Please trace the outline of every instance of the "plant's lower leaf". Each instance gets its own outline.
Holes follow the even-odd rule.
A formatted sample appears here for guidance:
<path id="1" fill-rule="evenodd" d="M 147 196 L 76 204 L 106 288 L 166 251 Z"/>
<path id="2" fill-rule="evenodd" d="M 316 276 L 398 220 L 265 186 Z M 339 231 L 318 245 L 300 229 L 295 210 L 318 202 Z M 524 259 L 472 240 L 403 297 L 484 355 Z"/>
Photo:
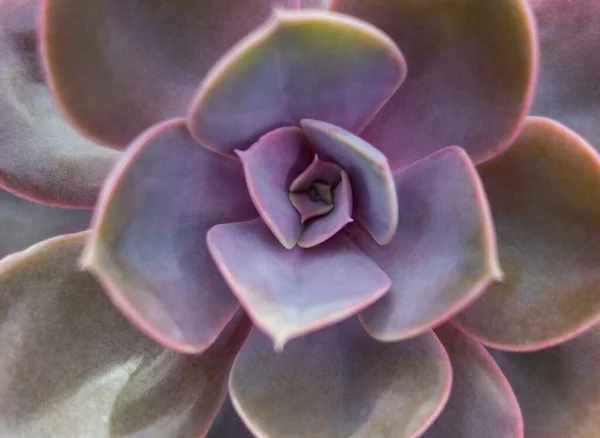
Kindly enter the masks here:
<path id="1" fill-rule="evenodd" d="M 600 362 L 600 327 L 594 327 L 584 334 L 562 345 L 540 351 L 527 353 L 513 353 L 489 350 L 507 378 L 515 392 L 524 417 L 525 438 L 590 438 L 600 436 L 600 374 L 597 367 Z"/>
<path id="2" fill-rule="evenodd" d="M 408 338 L 440 324 L 475 300 L 492 280 L 501 276 L 491 215 L 480 180 L 467 154 L 457 147 L 450 147 L 436 153 L 395 174 L 396 191 L 399 205 L 399 225 L 393 240 L 387 246 L 379 246 L 362 230 L 353 226 L 348 231 L 359 247 L 381 267 L 392 279 L 391 291 L 379 301 L 361 313 L 361 319 L 367 330 L 380 340 L 395 341 Z"/>
<path id="3" fill-rule="evenodd" d="M 363 253 L 359 250 L 343 235 L 338 235 L 315 247 L 306 249 L 298 247 L 287 249 L 280 245 L 261 220 L 257 219 L 249 222 L 217 225 L 209 231 L 207 241 L 210 252 L 218 268 L 244 308 L 257 326 L 266 332 L 274 341 L 276 348 L 280 349 L 291 339 L 333 324 L 354 314 L 379 298 L 390 288 L 389 278 Z"/>
<path id="4" fill-rule="evenodd" d="M 257 217 L 245 186 L 242 167 L 238 160 L 227 159 L 201 147 L 190 136 L 183 120 L 174 119 L 157 125 L 146 132 L 134 142 L 104 188 L 82 263 L 84 268 L 94 273 L 104 285 L 114 303 L 143 331 L 165 346 L 188 353 L 199 353 L 210 345 L 238 309 L 238 304 L 213 263 L 206 248 L 206 233 L 214 224 Z"/>
<path id="5" fill-rule="evenodd" d="M 536 350 L 563 342 L 582 332 L 600 320 L 600 271 L 597 266 L 600 259 L 600 156 L 581 138 L 560 124 L 549 119 L 532 117 L 527 120 L 519 138 L 504 154 L 478 167 L 491 206 L 498 237 L 500 261 L 506 275 L 504 282 L 491 285 L 483 296 L 456 318 L 456 323 L 471 336 L 492 347 L 518 351 Z"/>
<path id="6" fill-rule="evenodd" d="M 296 438 L 316 437 L 339 438 L 371 438 L 376 437 L 413 438 L 419 436 L 439 414 L 447 400 L 450 391 L 451 371 L 448 357 L 438 339 L 430 332 L 411 340 L 399 343 L 381 343 L 370 337 L 362 328 L 355 317 L 339 324 L 290 342 L 282 353 L 276 353 L 267 338 L 254 329 L 235 361 L 230 380 L 230 392 L 234 406 L 249 429 L 259 438 Z"/>
<path id="7" fill-rule="evenodd" d="M 421 438 L 523 438 L 523 419 L 515 396 L 508 382 L 495 362 L 482 345 L 470 339 L 449 323 L 435 330 L 435 332 L 449 355 L 453 371 L 453 382 L 449 400 L 441 415 L 425 433 Z"/>

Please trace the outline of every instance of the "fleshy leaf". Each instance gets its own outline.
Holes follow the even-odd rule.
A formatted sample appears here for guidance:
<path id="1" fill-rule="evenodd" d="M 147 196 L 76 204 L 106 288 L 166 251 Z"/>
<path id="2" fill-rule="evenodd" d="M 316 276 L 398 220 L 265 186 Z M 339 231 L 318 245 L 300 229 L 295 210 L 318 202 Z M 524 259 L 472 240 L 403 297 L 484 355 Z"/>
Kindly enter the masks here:
<path id="1" fill-rule="evenodd" d="M 218 268 L 234 293 L 255 324 L 270 336 L 279 350 L 291 339 L 333 324 L 352 315 L 381 297 L 390 288 L 389 278 L 367 257 L 343 236 L 338 235 L 316 247 L 308 249 L 299 248 L 287 249 L 282 247 L 260 219 L 241 223 L 217 225 L 210 230 L 207 237 L 208 248 Z"/>
<path id="2" fill-rule="evenodd" d="M 235 1 L 213 0 L 129 0 L 104 0 L 84 3 L 78 0 L 45 1 L 42 28 L 43 53 L 51 81 L 62 109 L 76 127 L 89 136 L 114 147 L 124 147 L 139 133 L 160 120 L 184 115 L 200 79 L 229 48 L 268 16 L 271 10 L 271 0 Z"/>
<path id="3" fill-rule="evenodd" d="M 448 324 L 439 328 L 435 332 L 447 351 L 452 365 L 453 375 L 452 389 L 449 400 L 440 416 L 421 438 L 447 438 L 451 437 L 470 438 L 523 438 L 523 419 L 515 396 L 508 382 L 488 352 L 478 343 L 468 338 L 456 328 Z"/>
<path id="4" fill-rule="evenodd" d="M 380 340 L 395 341 L 408 338 L 438 325 L 479 297 L 491 280 L 502 276 L 497 259 L 495 236 L 490 213 L 482 186 L 475 169 L 467 154 L 457 147 L 448 147 L 395 174 L 396 191 L 400 205 L 398 228 L 393 240 L 386 246 L 378 246 L 367 233 L 357 227 L 351 227 L 350 233 L 355 243 L 392 278 L 391 291 L 379 301 L 361 313 L 361 320 L 369 332 Z"/>
<path id="5" fill-rule="evenodd" d="M 321 200 L 313 201 L 307 193 L 290 193 L 289 196 L 290 201 L 293 206 L 300 215 L 301 223 L 305 223 L 309 219 L 323 215 L 331 211 L 334 207 L 333 203 L 327 203 Z"/>
<path id="6" fill-rule="evenodd" d="M 246 149 L 261 136 L 273 129 L 281 126 L 298 125 L 301 119 L 312 118 L 330 122 L 352 131 L 360 131 L 368 121 L 393 94 L 405 77 L 405 65 L 401 53 L 389 39 L 377 29 L 361 21 L 338 14 L 322 11 L 289 11 L 277 10 L 268 21 L 238 44 L 207 74 L 198 91 L 190 110 L 190 129 L 195 138 L 206 147 L 227 154 L 237 149 Z"/>
<path id="7" fill-rule="evenodd" d="M 203 433 L 214 417 L 225 396 L 229 368 L 247 332 L 248 324 L 228 327 L 214 345 L 201 356 L 181 355 L 160 347 L 134 328 L 113 305 L 92 276 L 79 270 L 77 260 L 83 248 L 84 233 L 50 239 L 2 260 L 0 266 L 0 433 L 3 438 L 31 437 L 130 438 L 161 438 L 168 436 L 195 438 Z"/>
<path id="8" fill-rule="evenodd" d="M 348 174 L 352 185 L 353 197 L 353 215 L 369 232 L 378 244 L 384 245 L 390 242 L 394 236 L 398 222 L 398 203 L 395 191 L 393 176 L 386 157 L 379 151 L 365 141 L 349 132 L 328 123 L 314 120 L 302 120 L 302 126 L 314 149 L 321 159 L 338 163 Z"/>
<path id="9" fill-rule="evenodd" d="M 228 397 L 220 411 L 205 438 L 256 438 L 250 432 L 239 417 L 233 406 L 229 397 Z"/>
<path id="10" fill-rule="evenodd" d="M 205 246 L 206 231 L 216 223 L 257 217 L 245 187 L 242 167 L 238 160 L 228 160 L 199 146 L 188 133 L 183 120 L 175 119 L 160 124 L 147 131 L 130 146 L 124 159 L 107 182 L 93 224 L 93 231 L 82 259 L 82 266 L 96 275 L 104 285 L 115 304 L 144 332 L 165 346 L 188 353 L 202 352 L 211 344 L 239 307 L 212 261 Z"/>
<path id="11" fill-rule="evenodd" d="M 535 14 L 539 33 L 541 62 L 539 79 L 535 95 L 532 113 L 553 118 L 563 123 L 585 138 L 599 151 L 600 147 L 600 61 L 600 6 L 596 0 L 579 0 L 575 2 L 565 2 L 561 0 L 529 0 Z"/>
<path id="12" fill-rule="evenodd" d="M 600 320 L 600 278 L 598 268 L 600 257 L 600 156 L 581 138 L 560 124 L 549 119 L 532 117 L 527 121 L 518 139 L 505 153 L 478 168 L 490 203 L 498 236 L 500 261 L 506 274 L 505 282 L 491 285 L 483 296 L 457 317 L 456 321 L 464 331 L 484 344 L 501 349 L 524 351 L 544 348 L 567 340 L 584 331 Z"/>
<path id="13" fill-rule="evenodd" d="M 526 438 L 589 438 L 599 436 L 600 430 L 600 374 L 597 367 L 600 362 L 600 327 L 595 327 L 583 335 L 556 347 L 532 353 L 510 353 L 491 350 L 492 355 L 508 379 L 515 392 L 523 413 Z"/>
<path id="14" fill-rule="evenodd" d="M 62 119 L 56 108 L 44 79 L 36 51 L 37 47 L 35 23 L 40 2 L 36 0 L 3 0 L 0 4 L 0 187 L 26 198 L 42 203 L 66 207 L 92 208 L 103 181 L 120 156 L 118 152 L 102 147 L 80 136 Z"/>
<path id="15" fill-rule="evenodd" d="M 342 179 L 335 190 L 334 197 L 334 209 L 326 216 L 317 218 L 306 224 L 301 237 L 298 243 L 299 247 L 308 248 L 321 244 L 333 236 L 348 224 L 353 222 L 352 216 L 353 204 L 352 191 L 347 173 L 342 171 Z"/>
<path id="16" fill-rule="evenodd" d="M 299 128 L 285 127 L 273 131 L 262 137 L 246 151 L 236 151 L 242 163 L 247 187 L 255 207 L 265 223 L 285 248 L 291 248 L 295 246 L 301 234 L 303 228 L 300 215 L 289 200 L 289 188 L 293 181 L 310 165 L 313 155 L 305 135 Z"/>
<path id="17" fill-rule="evenodd" d="M 475 162 L 481 162 L 496 155 L 506 148 L 516 136 L 530 106 L 537 67 L 536 42 L 532 16 L 524 0 L 462 1 L 434 0 L 423 1 L 409 0 L 332 0 L 331 9 L 358 17 L 376 26 L 389 35 L 404 52 L 410 72 L 404 84 L 361 134 L 363 138 L 386 154 L 393 169 L 404 167 L 444 147 L 455 144 L 464 148 Z"/>
<path id="18" fill-rule="evenodd" d="M 451 370 L 447 355 L 437 338 L 431 332 L 406 342 L 391 344 L 378 342 L 366 334 L 356 319 L 352 319 L 293 341 L 279 354 L 274 351 L 268 340 L 258 330 L 253 330 L 234 363 L 230 381 L 230 392 L 234 406 L 245 423 L 255 436 L 263 438 L 295 437 L 362 438 L 384 437 L 411 438 L 419 436 L 439 414 L 447 400 L 451 382 Z"/>
<path id="19" fill-rule="evenodd" d="M 315 181 L 322 181 L 334 187 L 341 181 L 341 167 L 334 163 L 323 161 L 315 154 L 312 162 L 292 183 L 290 187 L 290 192 L 296 192 L 307 191 Z"/>

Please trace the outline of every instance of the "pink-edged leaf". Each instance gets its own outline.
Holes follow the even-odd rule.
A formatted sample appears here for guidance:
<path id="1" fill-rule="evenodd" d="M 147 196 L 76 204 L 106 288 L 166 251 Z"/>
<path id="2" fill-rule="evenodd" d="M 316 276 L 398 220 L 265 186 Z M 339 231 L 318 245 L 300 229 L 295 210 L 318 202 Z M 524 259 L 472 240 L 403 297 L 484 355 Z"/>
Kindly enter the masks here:
<path id="1" fill-rule="evenodd" d="M 328 123 L 314 120 L 302 120 L 302 126 L 314 149 L 321 159 L 338 163 L 348 174 L 352 185 L 353 201 L 353 215 L 367 230 L 378 243 L 382 245 L 389 243 L 393 238 L 398 222 L 398 203 L 395 191 L 393 176 L 387 159 L 381 152 L 360 138 L 341 128 Z"/>
<path id="2" fill-rule="evenodd" d="M 103 181 L 120 156 L 118 152 L 102 147 L 80 136 L 63 120 L 57 110 L 45 81 L 37 55 L 36 21 L 40 0 L 1 0 L 0 5 L 0 187 L 34 201 L 65 207 L 89 208 L 93 207 Z"/>
<path id="3" fill-rule="evenodd" d="M 225 402 L 205 438 L 255 438 L 253 434 L 246 427 L 234 408 L 229 397 L 228 396 Z"/>
<path id="4" fill-rule="evenodd" d="M 515 392 L 524 417 L 525 431 L 525 438 L 588 438 L 600 436 L 600 374 L 597 367 L 600 362 L 600 327 L 594 327 L 586 333 L 568 342 L 553 348 L 531 353 L 511 353 L 491 350 L 492 355 L 507 378 Z"/>
<path id="5" fill-rule="evenodd" d="M 492 279 L 502 276 L 497 258 L 495 235 L 490 213 L 482 186 L 475 169 L 467 154 L 459 147 L 448 147 L 395 174 L 395 182 L 399 205 L 399 225 L 393 240 L 387 246 L 378 246 L 363 229 L 352 227 L 349 231 L 355 243 L 392 278 L 391 291 L 379 301 L 361 313 L 361 320 L 369 332 L 380 340 L 395 341 L 408 338 L 440 324 L 478 298 Z"/>
<path id="6" fill-rule="evenodd" d="M 523 351 L 541 349 L 570 339 L 600 321 L 600 273 L 597 266 L 600 256 L 600 157 L 585 141 L 562 125 L 552 120 L 538 117 L 529 117 L 517 140 L 505 153 L 478 168 L 490 203 L 498 237 L 500 262 L 506 274 L 504 282 L 491 285 L 483 296 L 456 318 L 456 323 L 471 336 L 485 344 L 500 349 Z"/>
<path id="7" fill-rule="evenodd" d="M 146 334 L 166 346 L 184 352 L 196 353 L 205 350 L 216 338 L 238 308 L 237 302 L 213 264 L 205 245 L 206 231 L 215 224 L 254 217 L 256 213 L 244 185 L 243 166 L 236 160 L 226 159 L 199 146 L 189 134 L 183 120 L 174 119 L 155 126 L 139 137 L 128 149 L 126 155 L 105 186 L 93 224 L 93 229 L 81 264 L 97 276 L 106 288 L 112 300 Z"/>
<path id="8" fill-rule="evenodd" d="M 285 127 L 273 131 L 262 137 L 246 151 L 236 151 L 243 165 L 246 182 L 250 196 L 258 212 L 265 223 L 283 246 L 289 249 L 294 247 L 300 237 L 303 228 L 301 216 L 289 200 L 289 188 L 292 183 L 311 163 L 313 155 L 305 135 L 299 128 Z"/>
<path id="9" fill-rule="evenodd" d="M 334 192 L 333 209 L 326 216 L 317 218 L 306 224 L 298 243 L 299 247 L 308 248 L 321 244 L 336 234 L 348 224 L 353 221 L 352 217 L 353 203 L 352 191 L 348 175 L 344 170 L 341 173 L 342 178 Z"/>
<path id="10" fill-rule="evenodd" d="M 331 211 L 334 207 L 333 203 L 328 203 L 322 200 L 314 200 L 306 193 L 289 193 L 289 199 L 291 203 L 300 216 L 301 223 L 305 223 L 309 219 L 321 216 Z"/>
<path id="11" fill-rule="evenodd" d="M 183 115 L 202 77 L 226 51 L 267 17 L 272 10 L 271 0 L 238 1 L 234 0 L 129 0 L 96 0 L 84 3 L 78 0 L 44 0 L 44 13 L 42 19 L 42 48 L 50 80 L 63 111 L 77 129 L 94 138 L 113 147 L 124 147 L 142 131 L 160 120 Z"/>
<path id="12" fill-rule="evenodd" d="M 234 406 L 247 426 L 257 438 L 296 438 L 316 437 L 339 438 L 371 438 L 376 437 L 417 438 L 439 414 L 448 399 L 451 381 L 451 371 L 448 357 L 438 339 L 431 332 L 405 342 L 392 344 L 378 342 L 365 333 L 355 317 L 341 323 L 293 341 L 279 354 L 274 351 L 268 339 L 256 330 L 252 331 L 234 363 L 230 381 L 230 392 Z"/>
<path id="13" fill-rule="evenodd" d="M 114 438 L 162 438 L 167 437 L 196 438 L 204 433 L 225 398 L 229 368 L 249 325 L 228 327 L 216 343 L 201 356 L 187 356 L 170 351 L 153 342 L 132 326 L 112 304 L 92 276 L 80 270 L 77 261 L 83 248 L 85 235 L 81 233 L 47 240 L 19 253 L 7 257 L 0 262 L 0 425 L 0 435 L 4 438 L 41 437 Z"/>
<path id="14" fill-rule="evenodd" d="M 338 14 L 315 10 L 309 11 L 289 11 L 277 10 L 269 20 L 233 48 L 208 74 L 200 86 L 190 110 L 190 129 L 195 138 L 209 148 L 229 155 L 236 149 L 245 149 L 270 130 L 281 126 L 298 125 L 301 119 L 312 118 L 330 122 L 352 131 L 360 131 L 367 122 L 394 93 L 404 78 L 405 66 L 401 53 L 389 39 L 377 29 L 363 22 Z"/>
<path id="15" fill-rule="evenodd" d="M 361 134 L 363 138 L 386 154 L 393 169 L 406 166 L 444 147 L 455 144 L 463 147 L 476 162 L 482 162 L 496 155 L 506 148 L 516 136 L 530 106 L 537 67 L 536 39 L 532 16 L 524 0 L 464 1 L 432 0 L 425 1 L 407 0 L 332 0 L 331 9 L 358 17 L 380 28 L 392 38 L 405 54 L 409 72 L 404 84 Z"/>
<path id="16" fill-rule="evenodd" d="M 315 181 L 319 181 L 324 182 L 334 187 L 341 181 L 341 167 L 334 163 L 323 161 L 315 154 L 312 162 L 292 183 L 290 187 L 290 192 L 300 192 L 307 191 Z"/>
<path id="17" fill-rule="evenodd" d="M 453 382 L 449 401 L 440 416 L 421 438 L 447 438 L 451 437 L 462 438 L 523 438 L 523 419 L 515 395 L 506 378 L 491 356 L 482 345 L 468 338 L 459 330 L 449 324 L 434 330 L 444 346 L 450 358 L 453 372 Z"/>
<path id="18" fill-rule="evenodd" d="M 342 235 L 336 236 L 316 247 L 307 249 L 296 247 L 290 250 L 283 248 L 262 221 L 260 219 L 241 223 L 216 225 L 208 233 L 207 241 L 210 252 L 218 268 L 234 293 L 255 324 L 271 337 L 277 349 L 281 349 L 291 339 L 333 324 L 352 315 L 381 297 L 390 287 L 389 279 L 373 262 Z"/>
<path id="19" fill-rule="evenodd" d="M 528 0 L 533 9 L 537 22 L 540 47 L 540 73 L 532 110 L 532 114 L 551 117 L 563 123 L 581 135 L 600 151 L 600 77 L 600 4 L 595 0 L 579 0 L 575 2 L 565 2 L 561 0 Z"/>

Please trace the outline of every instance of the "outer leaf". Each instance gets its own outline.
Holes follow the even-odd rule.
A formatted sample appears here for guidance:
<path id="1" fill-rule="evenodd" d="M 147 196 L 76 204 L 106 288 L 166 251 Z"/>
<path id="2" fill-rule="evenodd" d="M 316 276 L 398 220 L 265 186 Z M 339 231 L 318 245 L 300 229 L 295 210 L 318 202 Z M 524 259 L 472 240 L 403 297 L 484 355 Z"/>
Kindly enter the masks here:
<path id="1" fill-rule="evenodd" d="M 449 147 L 430 156 L 395 174 L 396 191 L 399 204 L 399 226 L 393 240 L 386 246 L 379 246 L 363 231 L 355 227 L 350 229 L 354 240 L 392 279 L 392 287 L 385 297 L 361 313 L 361 319 L 368 331 L 381 340 L 396 341 L 414 336 L 440 324 L 478 298 L 492 279 L 502 276 L 497 257 L 495 235 L 490 213 L 481 183 L 467 154 L 457 147 Z"/>
<path id="2" fill-rule="evenodd" d="M 526 438 L 584 438 L 600 436 L 600 375 L 597 370 L 600 359 L 600 327 L 595 327 L 585 334 L 560 346 L 538 352 L 522 354 L 508 353 L 491 350 L 492 354 L 507 377 L 516 394 L 524 416 Z"/>
<path id="3" fill-rule="evenodd" d="M 335 323 L 352 315 L 381 297 L 390 287 L 389 279 L 374 263 L 343 236 L 339 235 L 314 248 L 306 249 L 297 247 L 290 250 L 283 248 L 259 219 L 241 223 L 217 225 L 209 231 L 207 239 L 209 249 L 216 264 L 227 282 L 255 324 L 270 336 L 279 350 L 291 339 Z"/>
<path id="4" fill-rule="evenodd" d="M 0 187 L 34 201 L 60 206 L 89 208 L 94 205 L 102 182 L 119 157 L 119 153 L 102 147 L 82 137 L 71 129 L 58 113 L 44 79 L 36 52 L 37 46 L 35 31 L 35 22 L 39 0 L 1 0 L 0 5 Z"/>
<path id="5" fill-rule="evenodd" d="M 406 82 L 360 136 L 387 154 L 393 169 L 403 167 L 449 145 L 455 144 L 463 147 L 476 162 L 482 162 L 496 155 L 506 148 L 516 136 L 530 106 L 536 72 L 536 41 L 532 17 L 525 0 L 454 0 L 333 0 L 331 9 L 356 16 L 369 22 L 386 32 L 405 53 L 410 72 Z"/>
<path id="6" fill-rule="evenodd" d="M 228 154 L 237 149 L 246 149 L 265 133 L 277 127 L 299 124 L 301 119 L 312 118 L 333 123 L 351 131 L 360 131 L 368 121 L 393 94 L 404 78 L 405 66 L 401 53 L 385 35 L 367 24 L 341 15 L 314 10 L 288 12 L 278 11 L 262 26 L 233 48 L 208 74 L 200 86 L 189 113 L 191 132 L 200 143 L 213 150 Z"/>
<path id="7" fill-rule="evenodd" d="M 558 123 L 548 119 L 533 117 L 528 119 L 519 137 L 507 152 L 478 168 L 489 198 L 498 234 L 500 260 L 506 273 L 505 282 L 491 286 L 483 296 L 457 318 L 457 323 L 469 334 L 487 345 L 502 349 L 525 351 L 539 349 L 563 342 L 586 330 L 600 320 L 600 284 L 598 274 L 598 261 L 600 257 L 600 157 L 581 138 Z"/>
<path id="8" fill-rule="evenodd" d="M 264 136 L 247 151 L 236 151 L 243 165 L 247 187 L 255 207 L 265 223 L 285 248 L 293 248 L 299 240 L 303 228 L 301 216 L 291 202 L 289 198 L 289 190 L 292 183 L 311 163 L 313 155 L 307 140 L 300 128 L 286 127 L 275 130 Z"/>
<path id="9" fill-rule="evenodd" d="M 422 438 L 447 438 L 451 437 L 470 438 L 523 438 L 523 419 L 515 396 L 508 382 L 488 352 L 478 343 L 468 338 L 457 329 L 449 324 L 436 330 L 436 334 L 440 339 L 449 355 L 453 371 L 453 383 L 449 401 L 440 416 Z"/>
<path id="10" fill-rule="evenodd" d="M 163 119 L 183 115 L 200 79 L 225 51 L 267 17 L 271 9 L 271 0 L 238 1 L 234 0 L 95 0 L 83 2 L 76 0 L 44 0 L 42 36 L 43 51 L 50 78 L 63 111 L 80 131 L 114 147 L 124 147 L 142 130 Z"/>
<path id="11" fill-rule="evenodd" d="M 410 341 L 394 344 L 379 343 L 367 335 L 355 318 L 294 341 L 280 354 L 274 353 L 268 340 L 257 331 L 253 331 L 235 361 L 230 380 L 232 402 L 243 420 L 256 437 L 264 438 L 295 437 L 362 438 L 384 437 L 405 438 L 419 436 L 438 415 L 448 398 L 451 380 L 451 371 L 447 355 L 436 337 L 430 332 Z"/>
<path id="12" fill-rule="evenodd" d="M 97 282 L 89 274 L 79 271 L 77 260 L 83 247 L 84 233 L 48 240 L 4 259 L 0 263 L 0 368 L 0 434 L 5 438 L 38 437 L 115 438 L 119 437 L 152 438 L 175 436 L 182 438 L 196 438 L 207 429 L 224 398 L 229 367 L 247 332 L 248 324 L 228 327 L 218 342 L 200 357 L 181 355 L 165 349 L 154 343 L 133 328 L 108 299 Z"/>
<path id="13" fill-rule="evenodd" d="M 600 56 L 600 7 L 596 0 L 579 0 L 575 2 L 566 2 L 559 0 L 528 0 L 533 8 L 538 24 L 541 50 L 540 78 L 536 91 L 532 113 L 551 117 L 565 124 L 586 138 L 596 149 L 600 151 L 600 86 Z"/>
<path id="14" fill-rule="evenodd" d="M 321 159 L 338 163 L 348 173 L 352 186 L 354 216 L 367 230 L 379 244 L 384 245 L 390 242 L 395 234 L 398 221 L 398 202 L 396 196 L 392 173 L 386 158 L 382 153 L 358 137 L 334 125 L 314 120 L 302 120 L 302 126 L 317 153 Z"/>
<path id="15" fill-rule="evenodd" d="M 109 180 L 103 192 L 93 225 L 93 231 L 82 260 L 83 266 L 95 274 L 106 288 L 112 300 L 144 332 L 167 347 L 186 352 L 201 352 L 211 344 L 239 307 L 212 262 L 205 245 L 206 232 L 213 224 L 257 216 L 244 186 L 242 167 L 237 160 L 227 160 L 198 146 L 189 134 L 182 120 L 175 119 L 158 125 L 146 132 L 131 145 L 124 159 Z"/>

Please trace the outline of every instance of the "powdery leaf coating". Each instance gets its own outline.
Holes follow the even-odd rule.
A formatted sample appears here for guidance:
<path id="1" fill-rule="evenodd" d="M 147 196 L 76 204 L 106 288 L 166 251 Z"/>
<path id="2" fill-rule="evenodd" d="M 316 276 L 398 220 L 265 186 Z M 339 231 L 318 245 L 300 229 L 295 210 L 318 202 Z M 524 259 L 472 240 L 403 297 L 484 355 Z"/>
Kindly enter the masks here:
<path id="1" fill-rule="evenodd" d="M 523 438 L 523 419 L 515 396 L 508 382 L 491 356 L 480 344 L 470 339 L 449 323 L 435 330 L 435 332 L 449 355 L 453 372 L 453 383 L 449 400 L 440 416 L 422 436 L 422 438 L 447 438 L 451 437 L 462 438 Z"/>
<path id="2" fill-rule="evenodd" d="M 0 363 L 0 434 L 7 438 L 42 436 L 52 438 L 75 436 L 83 438 L 112 438 L 117 437 L 146 438 L 172 436 L 195 438 L 208 427 L 224 399 L 229 368 L 247 332 L 248 324 L 228 327 L 217 342 L 201 356 L 180 355 L 157 345 L 132 326 L 112 304 L 92 276 L 79 270 L 77 260 L 83 247 L 85 235 L 81 233 L 51 239 L 3 259 L 0 264 Z"/>
<path id="3" fill-rule="evenodd" d="M 44 0 L 44 13 L 42 19 L 42 46 L 47 69 L 60 106 L 75 127 L 87 135 L 111 146 L 123 148 L 143 130 L 162 120 L 184 115 L 200 79 L 227 50 L 267 17 L 272 9 L 270 0 L 239 1 L 235 0 L 94 0 L 83 2 L 76 0 Z"/>
<path id="4" fill-rule="evenodd" d="M 280 245 L 261 220 L 257 219 L 247 222 L 217 225 L 208 232 L 207 244 L 214 261 L 232 290 L 254 323 L 271 337 L 277 349 L 281 350 L 289 340 L 333 324 L 352 315 L 381 297 L 390 287 L 389 278 L 364 254 L 360 251 L 344 236 L 338 235 L 315 247 L 308 249 L 300 248 L 286 249 Z"/>
<path id="5" fill-rule="evenodd" d="M 200 86 L 189 113 L 191 132 L 202 145 L 228 155 L 236 149 L 246 149 L 261 136 L 277 127 L 293 125 L 298 126 L 301 119 L 310 118 L 326 121 L 352 131 L 360 131 L 368 121 L 394 93 L 404 78 L 405 66 L 401 53 L 388 37 L 366 23 L 341 15 L 318 10 L 286 12 L 278 9 L 271 18 L 237 45 L 209 72 Z"/>
<path id="6" fill-rule="evenodd" d="M 238 308 L 237 302 L 212 262 L 205 245 L 205 237 L 208 229 L 217 223 L 248 219 L 257 216 L 245 187 L 242 167 L 238 160 L 225 159 L 199 146 L 189 134 L 183 120 L 175 119 L 157 125 L 140 136 L 129 148 L 124 159 L 115 170 L 104 189 L 82 260 L 83 267 L 92 272 L 100 279 L 115 304 L 145 333 L 167 347 L 187 353 L 201 353 L 214 341 Z"/>
<path id="7" fill-rule="evenodd" d="M 301 129 L 293 127 L 285 127 L 273 131 L 263 136 L 246 151 L 236 151 L 243 165 L 246 184 L 251 198 L 258 212 L 265 223 L 283 246 L 289 249 L 295 246 L 303 230 L 302 218 L 289 200 L 289 188 L 292 183 L 311 163 L 313 155 L 307 140 Z"/>
<path id="8" fill-rule="evenodd" d="M 387 159 L 381 152 L 360 138 L 341 128 L 328 123 L 314 120 L 302 120 L 301 124 L 314 149 L 321 159 L 339 164 L 348 174 L 352 186 L 353 206 L 353 217 L 366 228 L 376 242 L 382 245 L 389 243 L 395 235 L 398 219 L 398 203 L 395 190 L 392 172 Z"/>
<path id="9" fill-rule="evenodd" d="M 405 55 L 409 71 L 405 83 L 361 134 L 363 138 L 386 154 L 394 170 L 403 167 L 449 145 L 459 145 L 465 149 L 475 162 L 482 162 L 496 155 L 509 146 L 517 134 L 530 106 L 537 67 L 536 38 L 532 17 L 525 0 L 427 0 L 333 0 L 330 9 L 358 17 L 378 27 L 392 38 Z"/>
<path id="10" fill-rule="evenodd" d="M 35 24 L 40 0 L 0 0 L 0 187 L 37 202 L 66 207 L 90 208 L 94 206 L 103 181 L 120 156 L 118 152 L 100 146 L 79 135 L 64 121 L 56 108 L 44 79 L 37 53 L 36 29 Z"/>
<path id="11" fill-rule="evenodd" d="M 316 437 L 339 438 L 371 438 L 376 437 L 417 438 L 439 414 L 448 399 L 451 382 L 451 370 L 447 355 L 437 338 L 431 332 L 402 343 L 390 344 L 378 342 L 366 334 L 356 319 L 352 319 L 293 341 L 280 353 L 274 352 L 268 339 L 256 330 L 252 331 L 235 362 L 230 379 L 230 392 L 234 406 L 249 429 L 259 438 L 295 438 Z"/>
<path id="12" fill-rule="evenodd" d="M 580 0 L 567 2 L 560 0 L 528 0 L 533 9 L 537 21 L 540 50 L 540 73 L 532 110 L 532 114 L 550 117 L 566 125 L 585 138 L 595 149 L 600 150 L 600 5 L 597 0 Z"/>
<path id="13" fill-rule="evenodd" d="M 530 117 L 516 141 L 504 154 L 478 167 L 491 206 L 498 237 L 500 260 L 506 275 L 504 282 L 491 285 L 483 296 L 456 318 L 456 323 L 471 336 L 483 343 L 496 348 L 519 351 L 537 350 L 565 341 L 585 331 L 600 320 L 598 265 L 600 258 L 600 156 L 582 139 L 559 123 L 539 117 Z"/>
<path id="14" fill-rule="evenodd" d="M 379 301 L 361 313 L 361 320 L 369 332 L 380 340 L 397 341 L 414 336 L 438 325 L 471 303 L 481 295 L 491 280 L 501 278 L 492 219 L 482 186 L 475 169 L 467 154 L 459 147 L 448 147 L 395 174 L 395 186 L 399 204 L 398 228 L 393 240 L 388 245 L 380 246 L 373 242 L 369 235 L 357 227 L 349 227 L 349 232 L 356 244 L 392 278 L 391 291 Z"/>
<path id="15" fill-rule="evenodd" d="M 600 436 L 600 375 L 597 370 L 600 359 L 600 327 L 595 327 L 581 336 L 554 348 L 531 353 L 510 353 L 493 350 L 490 351 L 514 390 L 523 413 L 526 438 L 588 438 Z"/>

